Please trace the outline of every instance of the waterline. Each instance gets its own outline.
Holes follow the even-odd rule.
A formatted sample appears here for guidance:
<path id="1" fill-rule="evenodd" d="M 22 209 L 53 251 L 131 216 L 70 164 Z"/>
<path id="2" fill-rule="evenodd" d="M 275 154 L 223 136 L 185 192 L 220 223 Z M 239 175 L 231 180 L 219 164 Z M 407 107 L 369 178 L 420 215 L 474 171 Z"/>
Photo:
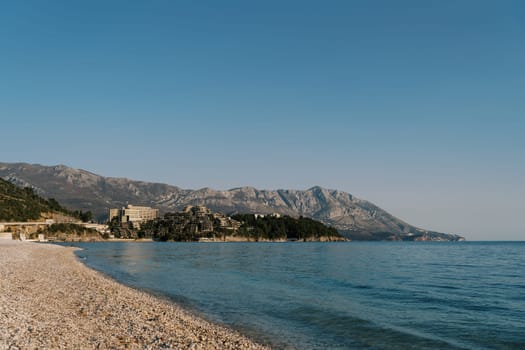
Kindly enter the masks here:
<path id="1" fill-rule="evenodd" d="M 433 349 L 438 348 L 457 349 L 522 348 L 525 343 L 525 303 L 522 299 L 525 277 L 523 270 L 515 267 L 525 264 L 525 243 L 448 243 L 208 243 L 204 244 L 182 243 L 94 243 L 78 244 L 87 250 L 81 252 L 87 264 L 124 283 L 167 296 L 196 310 L 214 321 L 224 323 L 265 342 L 269 342 L 280 348 L 326 349 Z"/>

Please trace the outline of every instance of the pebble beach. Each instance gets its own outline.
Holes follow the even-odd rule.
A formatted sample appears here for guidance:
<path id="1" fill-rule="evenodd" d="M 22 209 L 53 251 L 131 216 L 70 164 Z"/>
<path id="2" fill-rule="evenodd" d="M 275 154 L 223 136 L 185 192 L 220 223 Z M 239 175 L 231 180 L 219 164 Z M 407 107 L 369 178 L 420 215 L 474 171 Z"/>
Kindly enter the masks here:
<path id="1" fill-rule="evenodd" d="M 122 285 L 82 264 L 73 253 L 75 248 L 65 247 L 49 244 L 0 240 L 0 349 L 267 349 L 235 331 L 202 319 L 174 303 Z"/>

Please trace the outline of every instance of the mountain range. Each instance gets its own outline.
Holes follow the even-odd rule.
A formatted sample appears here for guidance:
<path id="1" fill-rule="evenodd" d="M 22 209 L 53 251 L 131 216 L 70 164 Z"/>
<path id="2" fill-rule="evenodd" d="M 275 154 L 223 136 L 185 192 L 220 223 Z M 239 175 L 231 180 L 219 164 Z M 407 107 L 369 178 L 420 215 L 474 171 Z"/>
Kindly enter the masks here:
<path id="1" fill-rule="evenodd" d="M 30 187 L 41 196 L 55 199 L 63 205 L 73 210 L 92 211 L 99 220 L 107 219 L 109 208 L 123 207 L 127 204 L 144 205 L 158 208 L 162 212 L 179 211 L 187 205 L 204 205 L 212 210 L 226 214 L 245 213 L 271 214 L 277 213 L 294 217 L 304 216 L 312 218 L 337 229 L 345 236 L 354 240 L 435 240 L 454 241 L 463 239 L 460 235 L 436 232 L 415 227 L 393 216 L 370 202 L 341 191 L 315 187 L 305 190 L 259 190 L 252 187 L 243 187 L 226 190 L 215 190 L 208 188 L 194 190 L 184 189 L 167 184 L 138 181 L 122 178 L 105 177 L 84 170 L 71 168 L 63 165 L 51 166 L 22 163 L 0 163 L 0 177 L 20 187 Z"/>

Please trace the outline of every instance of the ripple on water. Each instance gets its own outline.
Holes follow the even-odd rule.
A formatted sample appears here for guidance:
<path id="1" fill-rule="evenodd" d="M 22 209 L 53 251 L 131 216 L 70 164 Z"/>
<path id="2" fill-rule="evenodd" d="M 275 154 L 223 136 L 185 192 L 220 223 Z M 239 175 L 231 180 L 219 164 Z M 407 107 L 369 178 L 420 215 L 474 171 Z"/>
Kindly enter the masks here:
<path id="1" fill-rule="evenodd" d="M 76 253 L 87 257 L 85 263 L 127 284 L 167 296 L 205 315 L 212 320 L 225 323 L 277 348 L 328 349 L 525 349 L 525 303 L 523 295 L 525 272 L 515 266 L 525 266 L 525 244 L 473 243 L 377 243 L 213 244 L 156 243 L 148 244 L 120 243 L 86 243 L 80 245 L 89 249 Z"/>

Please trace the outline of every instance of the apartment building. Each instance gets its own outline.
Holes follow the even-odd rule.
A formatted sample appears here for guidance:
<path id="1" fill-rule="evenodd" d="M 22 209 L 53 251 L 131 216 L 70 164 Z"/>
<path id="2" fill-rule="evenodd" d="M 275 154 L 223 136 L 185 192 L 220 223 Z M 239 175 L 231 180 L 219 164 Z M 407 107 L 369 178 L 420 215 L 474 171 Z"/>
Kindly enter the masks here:
<path id="1" fill-rule="evenodd" d="M 116 217 L 117 217 L 120 222 L 130 222 L 140 227 L 140 223 L 150 220 L 155 219 L 159 217 L 159 210 L 150 207 L 130 205 L 128 205 L 119 209 L 110 209 L 109 214 L 109 219 L 111 220 Z"/>

